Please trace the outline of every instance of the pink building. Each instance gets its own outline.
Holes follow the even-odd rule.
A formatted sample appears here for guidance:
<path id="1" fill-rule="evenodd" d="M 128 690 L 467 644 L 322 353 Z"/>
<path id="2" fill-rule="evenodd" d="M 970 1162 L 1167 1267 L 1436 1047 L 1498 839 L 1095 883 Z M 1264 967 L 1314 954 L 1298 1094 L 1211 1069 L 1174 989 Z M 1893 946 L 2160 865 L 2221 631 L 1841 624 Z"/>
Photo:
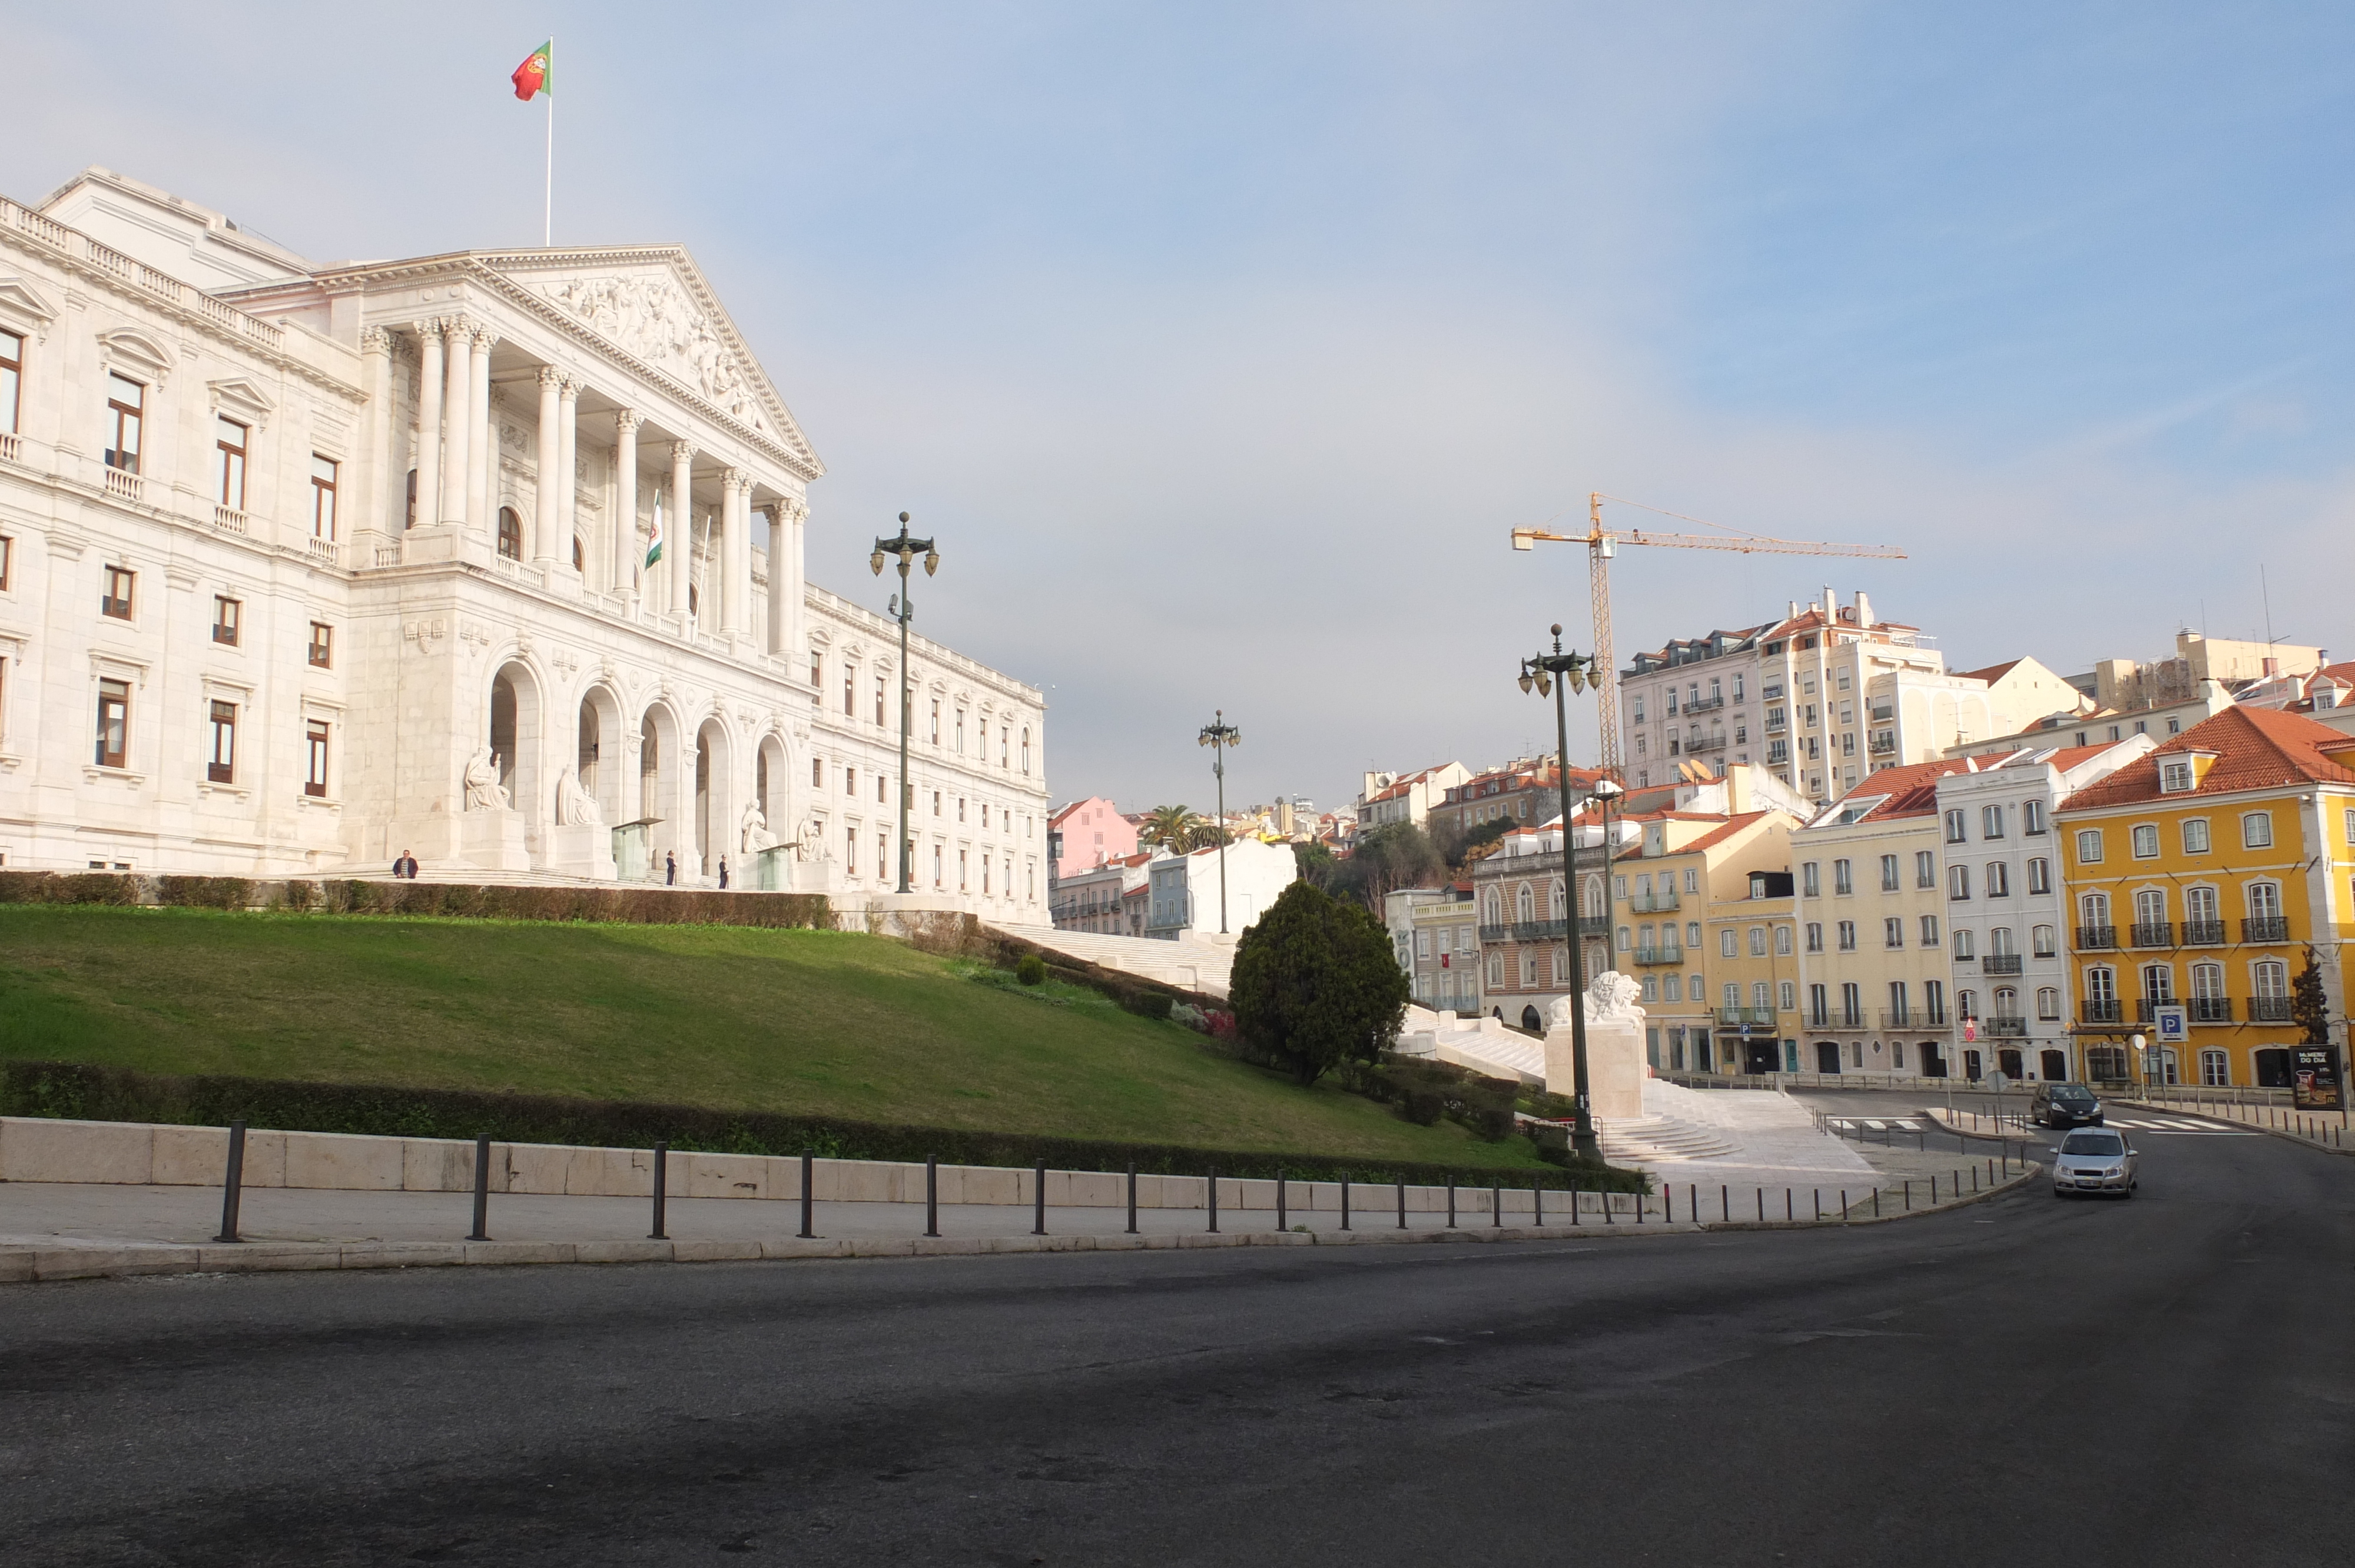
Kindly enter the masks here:
<path id="1" fill-rule="evenodd" d="M 1058 880 L 1080 874 L 1109 861 L 1132 856 L 1138 851 L 1137 828 L 1123 815 L 1113 802 L 1103 798 L 1089 798 L 1067 805 L 1050 815 L 1049 834 L 1060 836 L 1054 874 Z"/>

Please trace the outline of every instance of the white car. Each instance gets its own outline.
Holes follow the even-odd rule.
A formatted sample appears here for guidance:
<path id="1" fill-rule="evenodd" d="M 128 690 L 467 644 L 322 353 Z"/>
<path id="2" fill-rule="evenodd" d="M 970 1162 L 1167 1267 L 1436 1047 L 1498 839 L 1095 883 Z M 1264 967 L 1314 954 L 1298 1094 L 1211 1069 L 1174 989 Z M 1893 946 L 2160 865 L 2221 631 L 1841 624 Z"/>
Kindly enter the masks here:
<path id="1" fill-rule="evenodd" d="M 2052 1171 L 2054 1194 L 2062 1198 L 2076 1192 L 2100 1192 L 2130 1199 L 2137 1190 L 2138 1155 L 2121 1132 L 2104 1128 L 2081 1128 L 2066 1134 L 2054 1159 Z"/>

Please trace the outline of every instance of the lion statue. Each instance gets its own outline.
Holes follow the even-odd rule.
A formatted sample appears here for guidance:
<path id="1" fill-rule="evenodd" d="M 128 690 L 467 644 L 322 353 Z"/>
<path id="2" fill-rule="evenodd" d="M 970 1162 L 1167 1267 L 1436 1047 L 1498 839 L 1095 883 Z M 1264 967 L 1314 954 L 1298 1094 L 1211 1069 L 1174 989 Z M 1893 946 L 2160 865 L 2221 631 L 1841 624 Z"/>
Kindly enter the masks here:
<path id="1" fill-rule="evenodd" d="M 1611 969 L 1596 977 L 1584 990 L 1585 1021 L 1590 1024 L 1609 1019 L 1625 1019 L 1640 1022 L 1645 1014 L 1638 1004 L 1642 995 L 1640 984 L 1630 977 Z M 1558 998 L 1548 1010 L 1548 1028 L 1568 1028 L 1572 1022 L 1570 998 Z"/>

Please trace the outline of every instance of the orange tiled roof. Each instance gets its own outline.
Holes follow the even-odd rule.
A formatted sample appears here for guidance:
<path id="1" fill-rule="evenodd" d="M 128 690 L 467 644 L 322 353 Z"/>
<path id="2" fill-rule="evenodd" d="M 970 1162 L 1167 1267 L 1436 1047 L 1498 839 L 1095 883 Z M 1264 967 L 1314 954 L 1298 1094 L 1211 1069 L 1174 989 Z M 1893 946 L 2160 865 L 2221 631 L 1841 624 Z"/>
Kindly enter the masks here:
<path id="1" fill-rule="evenodd" d="M 1671 854 L 1689 853 L 1709 849 L 1772 813 L 1768 810 L 1759 810 L 1734 815 L 1725 820 L 1720 827 L 1694 841 L 1669 851 Z"/>
<path id="2" fill-rule="evenodd" d="M 1951 774 L 1973 771 L 1972 760 L 1945 759 L 1884 768 L 1869 775 L 1816 819 L 1819 823 L 1829 822 L 1833 810 L 1849 800 L 1863 797 L 1886 797 L 1854 821 L 1877 821 L 1907 816 L 1934 814 L 1936 809 L 1936 787 L 1938 780 Z"/>
<path id="3" fill-rule="evenodd" d="M 2160 759 L 2195 750 L 2217 754 L 2194 794 L 2210 795 L 2313 783 L 2355 785 L 2355 770 L 2330 755 L 2350 746 L 2350 736 L 2301 715 L 2275 710 L 2235 706 L 2224 710 L 2158 747 L 2153 753 L 2077 792 L 2062 804 L 2064 811 L 2160 799 Z"/>

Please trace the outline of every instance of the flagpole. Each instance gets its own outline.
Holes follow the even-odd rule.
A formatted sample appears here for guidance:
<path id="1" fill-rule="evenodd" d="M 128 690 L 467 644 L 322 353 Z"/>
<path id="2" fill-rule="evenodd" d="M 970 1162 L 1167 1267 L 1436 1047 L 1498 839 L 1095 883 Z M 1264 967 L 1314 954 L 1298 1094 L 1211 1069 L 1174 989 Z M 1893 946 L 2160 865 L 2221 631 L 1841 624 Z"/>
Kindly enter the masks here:
<path id="1" fill-rule="evenodd" d="M 552 178 L 553 132 L 553 99 L 551 79 L 549 86 L 551 90 L 543 92 L 548 101 L 546 168 L 543 248 L 552 248 Z M 553 37 L 551 33 L 549 44 L 549 75 L 552 79 Z"/>

